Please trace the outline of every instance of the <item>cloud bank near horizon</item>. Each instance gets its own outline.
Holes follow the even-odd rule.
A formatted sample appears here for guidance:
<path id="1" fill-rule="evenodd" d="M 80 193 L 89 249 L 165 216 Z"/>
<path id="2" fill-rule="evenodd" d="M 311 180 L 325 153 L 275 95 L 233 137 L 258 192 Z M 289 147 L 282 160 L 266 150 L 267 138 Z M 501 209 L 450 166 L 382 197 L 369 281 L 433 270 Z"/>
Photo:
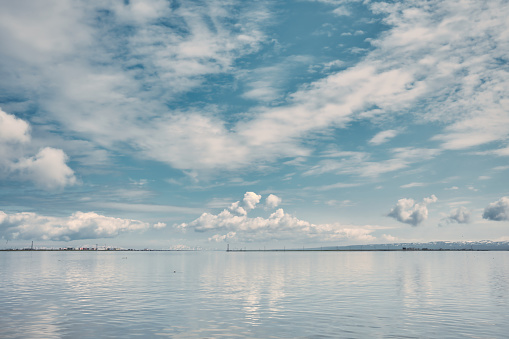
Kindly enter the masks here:
<path id="1" fill-rule="evenodd" d="M 65 241 L 88 239 L 111 238 L 118 236 L 122 233 L 147 230 L 152 226 L 148 223 L 136 220 L 109 217 L 92 212 L 76 212 L 68 217 L 58 217 L 44 216 L 29 212 L 8 214 L 0 210 L 0 233 L 3 239 L 10 240 L 30 240 Z M 163 223 L 156 223 L 152 227 L 159 229 L 167 225 Z"/>
<path id="2" fill-rule="evenodd" d="M 223 231 L 209 237 L 209 241 L 216 242 L 228 241 L 247 242 L 258 242 L 262 241 L 304 238 L 322 241 L 343 241 L 348 240 L 366 242 L 373 242 L 376 238 L 371 234 L 378 227 L 374 226 L 363 226 L 343 225 L 339 223 L 329 224 L 314 224 L 297 218 L 287 213 L 281 207 L 266 217 L 249 217 L 243 206 L 249 205 L 248 211 L 256 208 L 256 204 L 251 204 L 252 201 L 260 202 L 261 196 L 253 192 L 246 192 L 244 200 L 235 202 L 218 214 L 204 213 L 192 222 L 175 225 L 178 229 L 185 231 L 190 229 L 196 232 L 212 232 Z M 282 199 L 271 193 L 266 199 L 265 206 L 276 208 Z"/>

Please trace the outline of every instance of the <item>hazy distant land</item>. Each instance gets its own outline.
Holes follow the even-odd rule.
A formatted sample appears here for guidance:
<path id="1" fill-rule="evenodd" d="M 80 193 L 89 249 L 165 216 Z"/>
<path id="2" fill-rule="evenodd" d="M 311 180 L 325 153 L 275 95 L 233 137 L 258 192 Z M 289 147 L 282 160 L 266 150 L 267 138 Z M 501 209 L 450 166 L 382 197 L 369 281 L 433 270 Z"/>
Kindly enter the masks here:
<path id="1" fill-rule="evenodd" d="M 422 243 L 403 243 L 381 244 L 347 245 L 349 246 L 327 246 L 307 248 L 293 248 L 273 249 L 270 251 L 428 251 L 485 251 L 505 251 L 509 250 L 509 241 L 501 241 L 501 242 L 486 240 L 480 241 L 463 241 L 457 242 L 445 241 L 441 241 Z M 232 247 L 229 251 L 267 251 L 265 250 L 254 250 L 236 249 Z"/>
<path id="2" fill-rule="evenodd" d="M 370 244 L 358 245 L 336 246 L 307 247 L 297 248 L 293 247 L 285 248 L 257 249 L 237 248 L 234 246 L 228 246 L 225 251 L 232 252 L 245 252 L 284 251 L 509 251 L 509 241 L 497 241 L 484 240 L 480 241 L 461 241 L 457 242 L 445 241 L 440 241 L 421 243 L 403 243 L 381 244 Z M 33 247 L 17 248 L 0 249 L 0 251 L 201 251 L 201 249 L 139 249 L 112 247 L 106 247 L 72 247 L 50 248 Z"/>

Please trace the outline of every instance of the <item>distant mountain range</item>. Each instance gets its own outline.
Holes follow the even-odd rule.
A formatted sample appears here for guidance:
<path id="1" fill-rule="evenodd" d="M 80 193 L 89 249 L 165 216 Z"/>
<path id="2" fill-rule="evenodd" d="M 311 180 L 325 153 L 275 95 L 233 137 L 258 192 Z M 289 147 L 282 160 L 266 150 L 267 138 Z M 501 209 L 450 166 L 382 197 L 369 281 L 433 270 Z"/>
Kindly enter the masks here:
<path id="1" fill-rule="evenodd" d="M 358 250 L 404 250 L 408 251 L 445 250 L 456 250 L 454 251 L 462 250 L 485 251 L 505 251 L 509 250 L 509 241 L 505 241 L 499 242 L 487 240 L 482 240 L 480 241 L 439 241 L 423 243 L 404 243 L 382 244 L 357 245 L 341 246 L 331 246 L 315 248 L 308 248 L 304 250 L 321 250 L 325 251 L 340 250 L 348 251 L 349 250 L 353 251 Z"/>

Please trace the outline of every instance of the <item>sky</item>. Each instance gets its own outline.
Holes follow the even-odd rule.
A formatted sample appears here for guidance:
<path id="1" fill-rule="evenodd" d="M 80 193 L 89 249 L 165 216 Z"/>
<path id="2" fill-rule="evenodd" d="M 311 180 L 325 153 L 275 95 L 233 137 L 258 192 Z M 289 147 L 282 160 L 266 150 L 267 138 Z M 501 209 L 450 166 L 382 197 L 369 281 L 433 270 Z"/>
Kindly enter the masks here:
<path id="1" fill-rule="evenodd" d="M 0 248 L 36 246 L 41 247 L 91 246 L 95 245 L 127 248 L 180 249 L 270 248 L 441 241 L 509 241 L 509 1 L 431 0 L 386 1 L 352 0 L 239 1 L 232 0 L 182 1 L 159 0 L 0 0 Z"/>

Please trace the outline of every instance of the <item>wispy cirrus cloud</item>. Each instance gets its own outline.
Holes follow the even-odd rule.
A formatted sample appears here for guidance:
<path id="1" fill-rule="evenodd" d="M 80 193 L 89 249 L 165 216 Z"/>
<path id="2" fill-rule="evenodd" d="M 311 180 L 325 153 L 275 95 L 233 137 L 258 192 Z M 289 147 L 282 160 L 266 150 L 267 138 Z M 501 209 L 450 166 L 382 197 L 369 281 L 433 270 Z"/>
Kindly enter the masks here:
<path id="1" fill-rule="evenodd" d="M 265 66 L 249 70 L 238 71 L 237 78 L 244 83 L 246 89 L 242 95 L 245 98 L 255 100 L 262 102 L 270 102 L 278 99 L 282 99 L 287 88 L 288 82 L 292 79 L 292 75 L 298 67 L 302 68 L 312 62 L 312 56 L 298 55 L 287 57 L 282 61 L 269 66 Z"/>
<path id="2" fill-rule="evenodd" d="M 199 209 L 191 207 L 168 205 L 148 204 L 134 203 L 112 202 L 106 202 L 100 201 L 88 204 L 98 208 L 107 208 L 116 210 L 121 211 L 138 212 L 159 213 L 167 213 L 190 214 L 195 214 L 201 212 Z"/>
<path id="3" fill-rule="evenodd" d="M 39 116 L 39 120 L 56 122 L 71 135 L 93 141 L 97 145 L 111 150 L 126 144 L 133 146 L 146 157 L 169 163 L 178 168 L 210 168 L 208 160 L 190 162 L 184 154 L 174 153 L 169 160 L 160 149 L 172 144 L 183 144 L 192 152 L 200 146 L 192 143 L 201 139 L 193 131 L 207 120 L 201 113 L 194 124 L 186 123 L 189 111 L 170 111 L 163 101 L 172 101 L 180 94 L 202 85 L 206 77 L 231 72 L 236 58 L 257 50 L 264 37 L 260 26 L 269 16 L 262 2 L 251 4 L 236 2 L 226 3 L 218 1 L 203 3 L 189 1 L 173 8 L 168 1 L 130 2 L 126 3 L 100 2 L 75 3 L 51 1 L 42 6 L 36 1 L 25 0 L 20 3 L 3 4 L 0 16 L 0 34 L 5 48 L 0 53 L 3 74 L 0 87 L 7 88 L 12 95 L 24 97 L 37 106 L 48 114 Z M 211 119 L 208 124 L 213 130 L 208 139 L 215 146 L 207 151 L 222 151 L 223 144 L 217 131 L 222 129 L 229 144 L 231 140 L 221 120 Z M 156 141 L 168 129 L 184 129 L 183 134 L 178 134 L 164 145 Z M 150 120 L 155 116 L 166 116 L 155 123 Z M 124 126 L 122 133 L 114 126 Z M 196 159 L 202 158 L 195 152 Z"/>
<path id="4" fill-rule="evenodd" d="M 372 48 L 360 62 L 346 69 L 333 72 L 319 80 L 303 85 L 277 107 L 258 106 L 250 110 L 250 118 L 229 123 L 212 107 L 169 109 L 166 103 L 178 100 L 177 96 L 203 85 L 206 77 L 221 74 L 235 74 L 235 60 L 259 49 L 267 39 L 263 29 L 270 17 L 265 3 L 224 2 L 216 1 L 201 3 L 188 1 L 175 8 L 162 1 L 119 3 L 89 2 L 85 4 L 50 2 L 43 8 L 36 2 L 26 0 L 4 6 L 0 22 L 4 47 L 0 56 L 4 68 L 25 74 L 20 81 L 14 76 L 15 72 L 7 71 L 2 84 L 31 93 L 30 98 L 70 133 L 87 139 L 109 150 L 125 146 L 141 156 L 163 162 L 181 170 L 232 170 L 285 157 L 307 156 L 311 151 L 301 143 L 314 132 L 333 127 L 343 128 L 352 120 L 407 114 L 414 107 L 420 107 L 414 115 L 417 122 L 440 121 L 447 126 L 434 138 L 444 149 L 462 149 L 508 139 L 509 124 L 506 108 L 509 74 L 500 62 L 509 51 L 506 20 L 509 7 L 503 0 L 486 3 L 471 2 L 456 6 L 454 2 L 434 1 L 416 1 L 405 3 L 366 3 L 369 9 L 382 17 L 388 29 L 371 41 Z M 397 160 L 367 165 L 363 175 L 368 176 L 405 167 Z M 388 140 L 387 135 L 374 140 L 374 144 Z M 263 83 L 252 90 L 268 88 Z M 349 2 L 334 3 L 336 8 Z M 38 8 L 50 16 L 39 15 Z M 34 10 L 19 11 L 20 6 Z M 124 127 L 120 133 L 115 127 L 120 125 Z"/>
<path id="5" fill-rule="evenodd" d="M 379 145 L 387 142 L 391 139 L 398 135 L 398 131 L 396 130 L 391 130 L 393 129 L 389 130 L 382 131 L 376 134 L 373 138 L 369 140 L 369 143 L 375 145 Z"/>
<path id="6" fill-rule="evenodd" d="M 419 187 L 426 186 L 426 183 L 418 182 L 411 182 L 411 183 L 399 186 L 402 188 L 408 188 Z"/>
<path id="7" fill-rule="evenodd" d="M 353 119 L 368 119 L 384 115 L 405 114 L 414 104 L 421 108 L 415 116 L 419 122 L 440 121 L 446 124 L 444 132 L 434 137 L 446 149 L 461 149 L 507 139 L 508 124 L 507 113 L 502 102 L 508 98 L 507 88 L 508 74 L 505 70 L 499 70 L 500 63 L 498 56 L 507 55 L 509 48 L 505 36 L 509 33 L 503 19 L 509 8 L 504 2 L 496 1 L 485 6 L 475 3 L 464 4 L 460 8 L 449 2 L 435 1 L 431 7 L 425 2 L 416 1 L 411 3 L 371 3 L 370 8 L 375 12 L 385 16 L 384 22 L 391 27 L 378 38 L 371 41 L 374 49 L 358 64 L 343 71 L 334 73 L 292 94 L 290 103 L 287 107 L 268 110 L 248 124 L 253 134 L 259 132 L 259 142 L 272 142 L 266 135 L 278 127 L 286 131 L 278 138 L 299 138 L 314 130 L 329 126 L 341 127 Z M 486 40 L 488 30 L 491 38 Z M 450 88 L 456 88 L 451 95 Z M 459 30 L 468 34 L 458 34 Z"/>
<path id="8" fill-rule="evenodd" d="M 339 158 L 339 160 L 333 159 L 329 159 L 321 161 L 303 174 L 306 175 L 316 175 L 326 173 L 346 174 L 357 175 L 363 177 L 376 177 L 382 174 L 396 171 L 407 168 L 413 164 L 428 160 L 434 157 L 441 152 L 437 149 L 429 149 L 407 147 L 403 148 L 394 148 L 391 150 L 392 156 L 390 159 L 375 161 L 371 159 L 371 155 L 366 152 L 342 152 L 328 153 L 327 156 L 332 157 Z"/>

